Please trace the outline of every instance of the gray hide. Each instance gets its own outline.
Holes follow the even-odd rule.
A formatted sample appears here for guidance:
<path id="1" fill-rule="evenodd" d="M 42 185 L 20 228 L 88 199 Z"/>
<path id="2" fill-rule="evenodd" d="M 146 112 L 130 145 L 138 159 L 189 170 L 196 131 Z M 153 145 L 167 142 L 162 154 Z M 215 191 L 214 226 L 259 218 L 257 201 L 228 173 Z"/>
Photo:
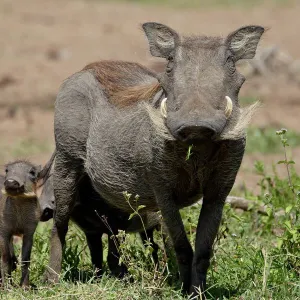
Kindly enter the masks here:
<path id="1" fill-rule="evenodd" d="M 184 291 L 195 293 L 197 288 L 205 289 L 207 271 L 214 241 L 220 224 L 224 202 L 232 187 L 243 157 L 245 145 L 245 129 L 256 106 L 241 109 L 238 100 L 238 94 L 245 78 L 235 69 L 235 62 L 241 59 L 250 59 L 254 57 L 256 48 L 264 29 L 259 26 L 247 26 L 234 31 L 225 38 L 198 36 L 189 37 L 181 36 L 172 29 L 162 24 L 154 23 L 144 23 L 143 27 L 149 42 L 150 54 L 168 59 L 165 72 L 159 76 L 146 70 L 138 69 L 132 71 L 138 76 L 132 77 L 131 86 L 141 86 L 159 82 L 161 87 L 156 96 L 149 99 L 143 99 L 123 109 L 111 103 L 107 92 L 105 82 L 99 82 L 93 69 L 79 72 L 73 75 L 64 82 L 58 94 L 55 106 L 55 136 L 57 153 L 54 177 L 54 186 L 56 202 L 56 212 L 51 244 L 50 267 L 46 279 L 56 281 L 61 268 L 62 248 L 64 244 L 71 211 L 76 199 L 77 187 L 76 183 L 84 173 L 88 174 L 95 189 L 108 203 L 128 213 L 133 212 L 123 196 L 124 190 L 140 197 L 138 204 L 147 206 L 140 212 L 160 210 L 175 249 Z M 199 217 L 194 254 L 186 234 L 180 214 L 179 209 L 190 205 L 203 196 L 203 205 Z M 130 81 L 129 75 L 115 83 L 125 85 L 121 80 Z M 192 155 L 186 160 L 188 149 L 192 144 Z"/>
<path id="2" fill-rule="evenodd" d="M 135 216 L 129 220 L 129 214 L 107 204 L 93 188 L 88 177 L 84 176 L 78 184 L 78 196 L 70 217 L 82 230 L 85 234 L 90 251 L 92 262 L 96 270 L 96 275 L 99 276 L 102 274 L 103 250 L 102 245 L 102 237 L 104 233 L 108 235 L 108 252 L 107 263 L 113 275 L 121 277 L 127 272 L 125 265 L 119 266 L 119 256 L 118 249 L 112 236 L 118 234 L 118 230 L 124 230 L 128 233 L 133 232 L 139 232 L 142 240 L 146 241 L 150 240 L 153 250 L 152 254 L 154 263 L 158 265 L 158 251 L 159 247 L 154 241 L 153 233 L 155 229 L 160 230 L 160 219 L 158 214 L 154 212 L 148 213 L 143 217 L 143 225 L 139 216 Z M 53 187 L 53 176 L 50 175 L 44 183 L 42 192 L 39 198 L 42 214 L 41 220 L 46 221 L 51 218 L 55 209 L 55 199 Z"/>

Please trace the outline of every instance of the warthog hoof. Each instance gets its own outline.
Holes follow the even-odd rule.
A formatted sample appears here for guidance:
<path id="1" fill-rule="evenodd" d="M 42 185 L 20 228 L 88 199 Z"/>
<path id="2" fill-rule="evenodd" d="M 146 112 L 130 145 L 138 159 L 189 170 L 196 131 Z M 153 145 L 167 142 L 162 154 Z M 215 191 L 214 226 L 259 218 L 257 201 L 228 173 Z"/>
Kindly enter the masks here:
<path id="1" fill-rule="evenodd" d="M 43 277 L 42 282 L 44 283 L 51 284 L 55 284 L 59 282 L 59 275 L 54 272 L 50 270 L 46 270 Z"/>

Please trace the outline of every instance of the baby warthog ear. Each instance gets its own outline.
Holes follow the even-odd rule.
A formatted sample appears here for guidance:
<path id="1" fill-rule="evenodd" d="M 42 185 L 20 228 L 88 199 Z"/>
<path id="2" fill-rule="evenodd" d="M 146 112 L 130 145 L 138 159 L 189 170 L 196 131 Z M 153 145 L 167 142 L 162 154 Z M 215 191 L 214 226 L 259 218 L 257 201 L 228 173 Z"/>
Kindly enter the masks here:
<path id="1" fill-rule="evenodd" d="M 255 55 L 257 47 L 261 37 L 265 30 L 262 26 L 246 26 L 241 28 L 240 28 L 229 35 L 226 40 L 226 43 L 231 51 L 233 52 L 236 61 L 243 59 L 252 59 Z"/>
<path id="2" fill-rule="evenodd" d="M 37 178 L 42 170 L 42 166 L 40 165 L 36 167 L 36 168 Z"/>
<path id="3" fill-rule="evenodd" d="M 151 22 L 147 22 L 142 25 L 144 31 L 147 37 L 149 43 L 150 51 L 153 56 L 167 58 L 174 49 L 179 39 L 178 33 L 172 29 L 165 25 L 159 23 Z"/>

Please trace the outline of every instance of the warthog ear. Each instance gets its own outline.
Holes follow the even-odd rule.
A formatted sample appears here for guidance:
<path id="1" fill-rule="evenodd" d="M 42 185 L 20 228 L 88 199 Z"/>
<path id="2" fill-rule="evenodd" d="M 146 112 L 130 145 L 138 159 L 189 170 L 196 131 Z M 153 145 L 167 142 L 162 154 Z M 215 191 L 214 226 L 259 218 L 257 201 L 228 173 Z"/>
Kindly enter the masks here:
<path id="1" fill-rule="evenodd" d="M 142 25 L 144 31 L 147 37 L 149 43 L 150 51 L 153 56 L 167 58 L 174 49 L 179 38 L 178 34 L 172 29 L 165 25 L 159 23 L 151 22 L 147 22 Z"/>
<path id="2" fill-rule="evenodd" d="M 236 61 L 243 59 L 252 59 L 255 55 L 258 43 L 261 37 L 265 30 L 262 26 L 246 26 L 241 28 L 240 28 L 229 35 L 226 40 L 226 43 L 231 51 L 233 52 Z"/>

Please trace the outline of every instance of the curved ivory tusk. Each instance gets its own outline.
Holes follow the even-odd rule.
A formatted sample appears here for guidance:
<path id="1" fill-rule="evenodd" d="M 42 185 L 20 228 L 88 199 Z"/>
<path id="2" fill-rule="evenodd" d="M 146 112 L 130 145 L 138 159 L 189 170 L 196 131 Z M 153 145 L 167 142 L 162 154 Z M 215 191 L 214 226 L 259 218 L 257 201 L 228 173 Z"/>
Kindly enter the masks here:
<path id="1" fill-rule="evenodd" d="M 231 116 L 232 111 L 233 107 L 231 98 L 229 96 L 225 96 L 225 98 L 227 102 L 225 110 L 225 115 L 227 119 Z"/>
<path id="2" fill-rule="evenodd" d="M 165 98 L 161 101 L 160 110 L 160 111 L 163 117 L 166 118 L 167 118 L 167 103 L 166 105 L 167 98 Z"/>

